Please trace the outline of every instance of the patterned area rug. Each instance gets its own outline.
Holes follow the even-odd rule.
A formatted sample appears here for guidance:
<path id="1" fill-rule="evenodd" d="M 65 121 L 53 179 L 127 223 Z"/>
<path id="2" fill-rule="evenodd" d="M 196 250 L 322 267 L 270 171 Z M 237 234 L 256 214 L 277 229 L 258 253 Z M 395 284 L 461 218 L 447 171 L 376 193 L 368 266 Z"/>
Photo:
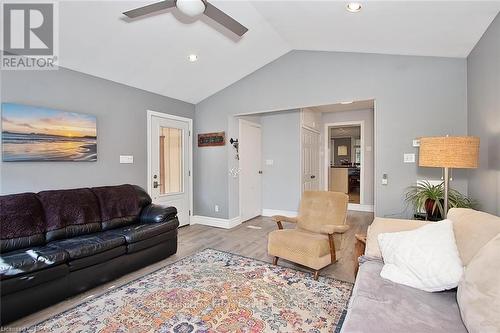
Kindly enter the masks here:
<path id="1" fill-rule="evenodd" d="M 28 329 L 28 332 L 175 332 L 183 333 L 200 332 L 334 332 L 338 327 L 352 290 L 352 284 L 328 278 L 320 277 L 319 281 L 313 281 L 311 274 L 228 253 L 208 249 L 181 260 L 90 300 Z"/>

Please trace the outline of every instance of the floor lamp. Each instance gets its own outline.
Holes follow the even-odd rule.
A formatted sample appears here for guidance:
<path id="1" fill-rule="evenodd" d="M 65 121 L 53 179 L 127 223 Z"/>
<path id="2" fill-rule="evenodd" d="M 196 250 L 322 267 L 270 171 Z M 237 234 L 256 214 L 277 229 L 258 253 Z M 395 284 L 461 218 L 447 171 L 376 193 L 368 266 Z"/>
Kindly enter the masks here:
<path id="1" fill-rule="evenodd" d="M 420 138 L 419 160 L 419 166 L 424 167 L 438 167 L 444 169 L 444 214 L 443 218 L 446 218 L 448 210 L 448 200 L 450 173 L 451 168 L 478 168 L 479 146 L 480 139 L 478 137 L 466 136 L 447 136 L 445 137 L 424 137 Z"/>

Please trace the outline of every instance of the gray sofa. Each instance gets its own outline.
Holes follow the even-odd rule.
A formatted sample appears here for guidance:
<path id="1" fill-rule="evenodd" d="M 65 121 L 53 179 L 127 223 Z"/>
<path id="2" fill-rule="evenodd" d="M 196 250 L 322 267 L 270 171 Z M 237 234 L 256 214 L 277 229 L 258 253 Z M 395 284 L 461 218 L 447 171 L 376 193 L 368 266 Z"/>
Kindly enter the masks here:
<path id="1" fill-rule="evenodd" d="M 341 332 L 346 333 L 368 332 L 372 333 L 385 332 L 406 332 L 467 333 L 468 331 L 461 317 L 461 310 L 457 301 L 457 289 L 441 292 L 431 293 L 394 283 L 380 277 L 380 272 L 383 266 L 383 260 L 378 247 L 377 236 L 381 233 L 411 230 L 419 227 L 429 222 L 380 218 L 376 218 L 368 230 L 365 253 L 359 259 L 360 265 L 355 284 Z M 468 209 L 451 209 L 447 217 L 454 222 L 454 231 L 458 249 L 463 263 L 466 267 L 473 257 L 483 246 L 500 233 L 500 217 Z"/>

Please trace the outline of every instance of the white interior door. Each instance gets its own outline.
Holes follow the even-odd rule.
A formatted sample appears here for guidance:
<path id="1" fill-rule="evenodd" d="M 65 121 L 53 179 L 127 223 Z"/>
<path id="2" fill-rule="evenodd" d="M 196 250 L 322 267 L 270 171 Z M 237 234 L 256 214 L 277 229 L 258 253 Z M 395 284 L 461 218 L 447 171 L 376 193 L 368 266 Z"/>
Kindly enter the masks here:
<path id="1" fill-rule="evenodd" d="M 179 222 L 181 226 L 189 224 L 190 218 L 191 196 L 190 177 L 191 153 L 190 130 L 190 122 L 151 115 L 150 140 L 150 173 L 149 190 L 155 204 L 177 207 Z"/>
<path id="2" fill-rule="evenodd" d="M 320 167 L 319 154 L 320 148 L 319 137 L 319 133 L 313 131 L 306 128 L 302 128 L 302 191 L 315 191 L 319 190 L 320 186 L 319 181 Z"/>
<path id="3" fill-rule="evenodd" d="M 261 140 L 261 125 L 243 120 L 239 120 L 239 154 L 240 158 L 239 162 L 240 174 L 239 190 L 240 196 L 240 216 L 243 222 L 262 214 L 262 163 Z"/>

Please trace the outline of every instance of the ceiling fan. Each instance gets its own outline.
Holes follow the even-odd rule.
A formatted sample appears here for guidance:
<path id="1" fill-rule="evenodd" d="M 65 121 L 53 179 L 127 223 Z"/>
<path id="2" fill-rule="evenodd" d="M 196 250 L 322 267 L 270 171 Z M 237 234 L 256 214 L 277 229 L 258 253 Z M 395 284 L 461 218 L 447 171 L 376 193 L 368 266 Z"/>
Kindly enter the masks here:
<path id="1" fill-rule="evenodd" d="M 174 7 L 176 7 L 184 14 L 193 17 L 203 14 L 207 16 L 225 27 L 240 37 L 248 31 L 247 28 L 211 4 L 206 0 L 165 0 L 124 12 L 123 14 L 130 18 L 135 18 Z"/>

